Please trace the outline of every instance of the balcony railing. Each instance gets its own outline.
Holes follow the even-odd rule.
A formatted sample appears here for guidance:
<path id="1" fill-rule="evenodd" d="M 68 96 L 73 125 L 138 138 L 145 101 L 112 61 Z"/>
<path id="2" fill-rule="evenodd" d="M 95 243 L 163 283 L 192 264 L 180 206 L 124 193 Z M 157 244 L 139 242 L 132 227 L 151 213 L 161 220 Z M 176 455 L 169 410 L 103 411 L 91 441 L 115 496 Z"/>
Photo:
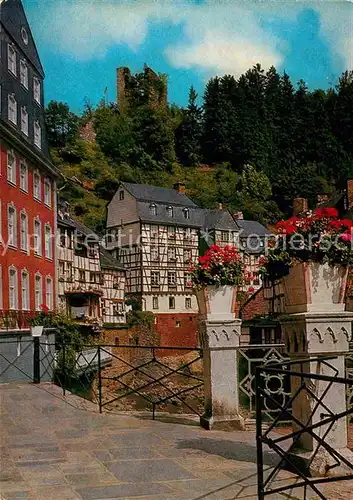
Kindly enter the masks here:
<path id="1" fill-rule="evenodd" d="M 30 316 L 34 313 L 29 311 L 5 310 L 0 310 L 0 330 L 9 330 L 24 329 L 29 328 L 29 323 L 28 321 Z"/>

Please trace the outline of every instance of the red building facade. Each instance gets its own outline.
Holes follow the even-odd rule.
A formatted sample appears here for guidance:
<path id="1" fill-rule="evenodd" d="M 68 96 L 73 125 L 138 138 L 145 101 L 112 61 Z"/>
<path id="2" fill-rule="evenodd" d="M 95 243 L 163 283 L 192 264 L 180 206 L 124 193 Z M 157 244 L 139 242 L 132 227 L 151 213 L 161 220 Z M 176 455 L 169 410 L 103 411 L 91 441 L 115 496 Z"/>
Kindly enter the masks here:
<path id="1" fill-rule="evenodd" d="M 55 269 L 56 201 L 56 184 L 57 172 L 50 159 L 45 130 L 43 87 L 44 74 L 32 35 L 20 0 L 8 0 L 1 5 L 0 20 L 1 24 L 0 39 L 1 44 L 0 71 L 0 248 L 0 311 L 14 313 L 18 311 L 26 313 L 41 309 L 43 303 L 50 309 L 55 309 L 56 283 Z"/>

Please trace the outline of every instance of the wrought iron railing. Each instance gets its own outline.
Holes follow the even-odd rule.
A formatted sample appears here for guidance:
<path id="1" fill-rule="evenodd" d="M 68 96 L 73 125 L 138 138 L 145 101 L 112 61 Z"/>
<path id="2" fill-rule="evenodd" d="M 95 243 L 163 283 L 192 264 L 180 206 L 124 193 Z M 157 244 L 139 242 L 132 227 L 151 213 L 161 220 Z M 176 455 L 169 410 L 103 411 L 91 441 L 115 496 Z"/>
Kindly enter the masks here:
<path id="1" fill-rule="evenodd" d="M 259 366 L 271 366 L 280 362 L 285 362 L 290 360 L 286 353 L 284 344 L 253 344 L 251 345 L 242 346 L 237 349 L 238 359 L 239 393 L 239 400 L 245 417 L 251 419 L 255 418 L 255 412 L 256 406 L 255 402 L 256 396 L 256 368 Z M 284 405 L 288 400 L 290 396 L 290 386 L 288 377 L 282 374 L 279 374 L 272 377 L 268 384 L 271 394 L 279 404 Z M 280 408 L 265 397 L 263 408 L 263 418 L 268 421 L 275 420 Z"/>
<path id="2" fill-rule="evenodd" d="M 203 408 L 203 374 L 201 349 L 163 346 L 109 345 L 84 346 L 78 354 L 70 345 L 63 345 L 58 349 L 54 358 L 48 360 L 46 344 L 40 343 L 41 359 L 54 374 L 55 382 L 62 387 L 64 395 L 68 390 L 98 404 L 100 413 L 104 410 L 115 411 L 152 411 L 152 418 L 155 418 L 157 410 L 175 413 L 192 413 L 201 416 Z"/>
<path id="3" fill-rule="evenodd" d="M 330 445 L 327 439 L 328 435 L 340 419 L 350 418 L 353 414 L 353 406 L 335 414 L 324 402 L 324 398 L 335 383 L 353 388 L 353 379 L 338 376 L 338 372 L 334 365 L 330 365 L 329 361 L 335 357 L 316 358 L 317 363 L 329 366 L 335 375 L 329 376 L 317 373 L 306 373 L 302 371 L 307 359 L 288 362 L 280 362 L 275 366 L 261 366 L 256 368 L 256 424 L 258 495 L 259 500 L 263 500 L 267 496 L 283 493 L 288 493 L 295 489 L 304 487 L 306 493 L 308 486 L 319 498 L 326 499 L 324 493 L 320 490 L 320 486 L 333 481 L 353 479 L 353 463 Z M 266 385 L 266 380 L 272 377 L 281 375 L 299 380 L 296 390 L 284 405 L 280 405 Z M 349 473 L 333 475 L 328 475 L 324 477 L 311 477 L 310 469 L 321 450 L 330 458 L 330 469 L 343 465 Z M 295 459 L 292 454 L 303 434 L 310 435 L 314 442 L 313 450 L 304 470 Z M 306 416 L 306 422 L 300 421 L 292 411 L 293 404 L 304 396 L 313 401 L 311 414 Z M 271 399 L 274 406 L 278 405 L 278 415 L 264 431 L 263 424 L 264 399 Z M 264 445 L 276 453 L 279 458 L 277 465 L 271 470 L 265 480 L 264 473 Z M 291 430 L 280 436 L 272 432 L 281 418 L 288 418 L 296 424 L 296 430 Z M 293 480 L 288 479 L 283 483 L 276 486 L 275 479 L 280 470 L 283 466 L 295 473 Z M 327 382 L 325 389 L 319 397 L 312 389 L 312 381 L 320 381 Z M 287 448 L 280 445 L 291 440 L 291 445 Z M 293 365 L 297 367 L 292 369 Z"/>
<path id="4" fill-rule="evenodd" d="M 112 366 L 108 369 L 98 374 L 98 386 L 100 411 L 105 408 L 122 410 L 126 409 L 135 410 L 151 410 L 154 419 L 157 409 L 174 413 L 193 413 L 201 416 L 203 409 L 203 371 L 201 350 L 197 348 L 192 349 L 180 347 L 121 345 L 119 347 L 111 346 L 100 346 L 100 356 L 106 351 L 107 347 L 111 348 Z"/>

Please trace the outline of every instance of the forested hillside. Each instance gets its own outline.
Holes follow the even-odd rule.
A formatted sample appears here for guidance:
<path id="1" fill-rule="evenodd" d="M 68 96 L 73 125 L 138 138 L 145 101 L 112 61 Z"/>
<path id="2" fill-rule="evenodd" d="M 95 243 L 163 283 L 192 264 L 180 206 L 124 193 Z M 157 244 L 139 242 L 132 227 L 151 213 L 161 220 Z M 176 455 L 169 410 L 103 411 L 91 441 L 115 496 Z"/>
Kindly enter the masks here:
<path id="1" fill-rule="evenodd" d="M 287 74 L 280 75 L 273 66 L 266 74 L 258 64 L 237 79 L 229 75 L 213 78 L 207 83 L 203 99 L 199 99 L 193 88 L 190 89 L 188 106 L 184 109 L 171 105 L 158 107 L 150 105 L 142 75 L 136 75 L 136 87 L 129 105 L 122 110 L 114 103 L 103 102 L 96 108 L 87 105 L 82 116 L 73 115 L 66 104 L 51 101 L 47 108 L 47 124 L 53 159 L 67 180 L 61 184 L 61 195 L 70 202 L 75 214 L 85 223 L 100 232 L 104 228 L 106 204 L 111 198 L 120 179 L 171 187 L 176 180 L 186 181 L 188 194 L 203 207 L 215 207 L 218 202 L 233 211 L 243 210 L 245 216 L 266 223 L 272 223 L 291 211 L 291 200 L 298 196 L 307 197 L 312 206 L 315 202 L 317 194 L 333 194 L 344 187 L 347 178 L 353 176 L 353 72 L 344 72 L 336 88 L 327 90 L 309 90 L 302 80 L 294 86 Z M 89 142 L 79 137 L 83 127 L 92 125 L 96 134 L 96 142 Z"/>

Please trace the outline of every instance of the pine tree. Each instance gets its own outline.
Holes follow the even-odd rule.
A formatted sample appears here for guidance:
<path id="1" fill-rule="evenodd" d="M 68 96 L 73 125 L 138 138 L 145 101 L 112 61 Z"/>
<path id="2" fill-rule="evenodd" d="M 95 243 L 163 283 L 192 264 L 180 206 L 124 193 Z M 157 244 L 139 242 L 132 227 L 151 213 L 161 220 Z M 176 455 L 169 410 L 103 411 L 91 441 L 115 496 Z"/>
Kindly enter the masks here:
<path id="1" fill-rule="evenodd" d="M 176 130 L 175 132 L 176 148 L 176 154 L 179 160 L 182 164 L 187 166 L 196 165 L 201 162 L 201 148 L 202 126 L 202 108 L 197 105 L 197 101 L 198 95 L 193 86 L 190 87 L 188 105 L 184 113 L 182 122 Z"/>

